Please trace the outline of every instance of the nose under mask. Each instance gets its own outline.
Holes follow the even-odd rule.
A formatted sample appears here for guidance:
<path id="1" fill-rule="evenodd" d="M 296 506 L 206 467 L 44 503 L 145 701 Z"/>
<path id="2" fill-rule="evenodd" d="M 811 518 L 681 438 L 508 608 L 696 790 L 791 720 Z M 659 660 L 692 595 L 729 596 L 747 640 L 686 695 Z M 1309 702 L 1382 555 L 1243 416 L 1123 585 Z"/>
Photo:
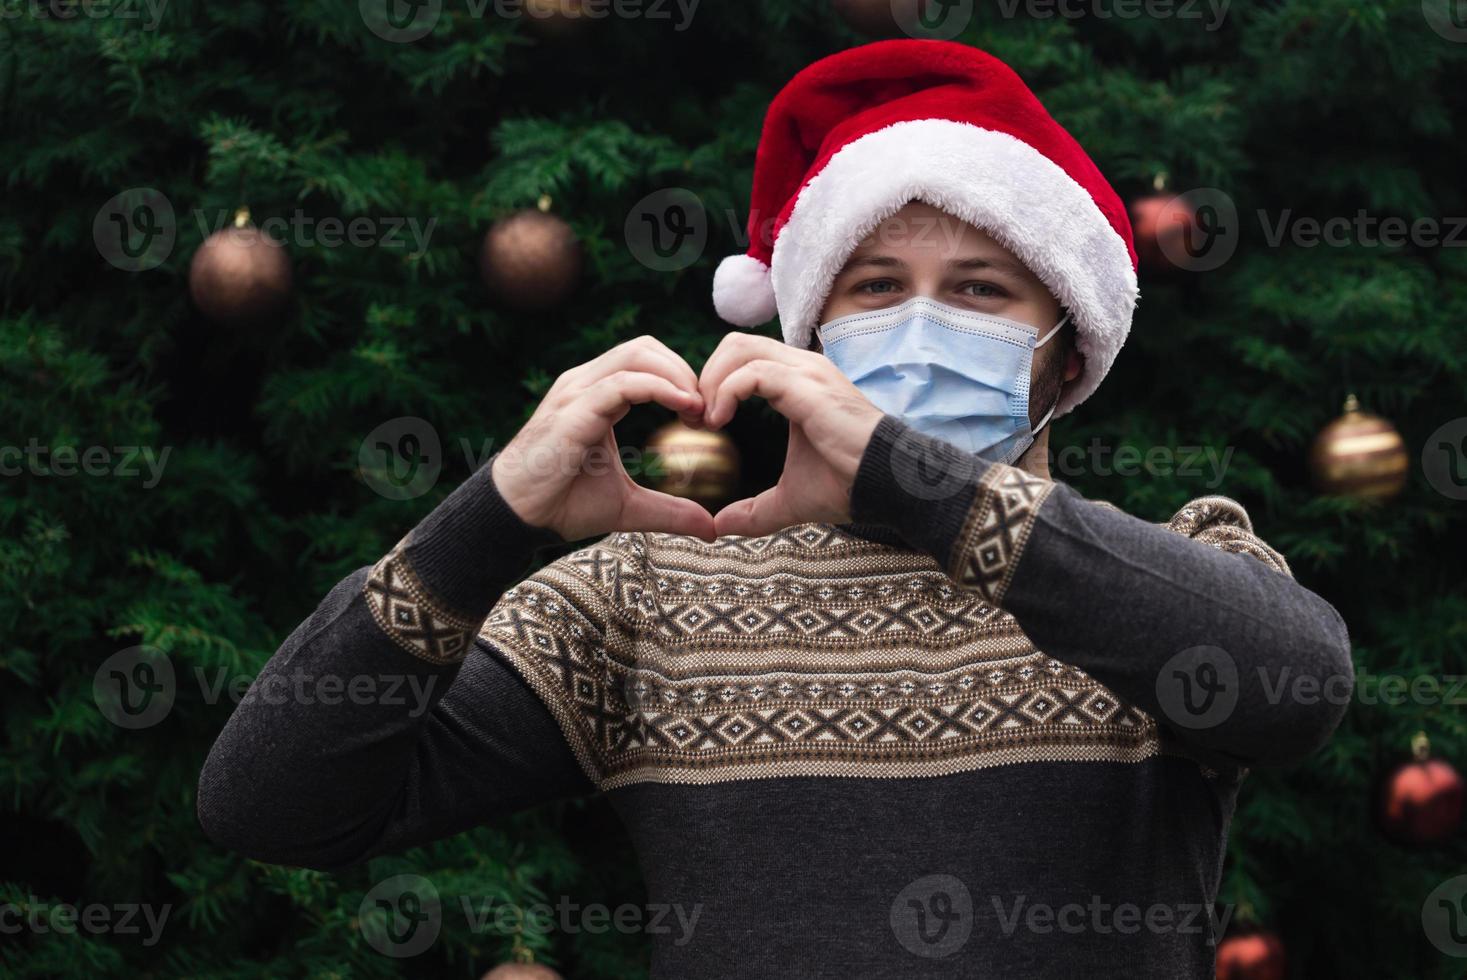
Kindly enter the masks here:
<path id="1" fill-rule="evenodd" d="M 843 316 L 818 327 L 824 353 L 874 405 L 924 433 L 996 462 L 1012 463 L 1027 450 L 1054 412 L 1054 405 L 1032 429 L 1029 418 L 1032 352 L 1047 343 L 1068 320 L 1068 314 L 1041 338 L 1033 327 L 1013 320 L 951 307 L 926 297 L 917 297 L 892 308 Z"/>

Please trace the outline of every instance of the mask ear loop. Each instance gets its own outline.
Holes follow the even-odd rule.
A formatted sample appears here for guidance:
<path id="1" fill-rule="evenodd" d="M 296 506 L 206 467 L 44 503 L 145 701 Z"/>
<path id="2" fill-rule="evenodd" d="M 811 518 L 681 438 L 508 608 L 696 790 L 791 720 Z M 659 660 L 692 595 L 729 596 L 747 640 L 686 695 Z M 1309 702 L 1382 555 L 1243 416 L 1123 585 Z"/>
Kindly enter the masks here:
<path id="1" fill-rule="evenodd" d="M 1047 333 L 1035 343 L 1034 349 L 1044 346 L 1057 332 L 1069 322 L 1070 318 L 1068 310 L 1062 319 Z"/>
<path id="2" fill-rule="evenodd" d="M 1057 408 L 1062 397 L 1062 393 L 1056 398 L 1055 402 L 1040 421 L 1031 431 L 1031 437 L 1037 436 L 1040 431 L 1047 425 Z M 1070 319 L 1070 313 L 1066 311 L 1065 316 L 1042 338 L 1035 343 L 1035 350 L 1047 343 Z"/>

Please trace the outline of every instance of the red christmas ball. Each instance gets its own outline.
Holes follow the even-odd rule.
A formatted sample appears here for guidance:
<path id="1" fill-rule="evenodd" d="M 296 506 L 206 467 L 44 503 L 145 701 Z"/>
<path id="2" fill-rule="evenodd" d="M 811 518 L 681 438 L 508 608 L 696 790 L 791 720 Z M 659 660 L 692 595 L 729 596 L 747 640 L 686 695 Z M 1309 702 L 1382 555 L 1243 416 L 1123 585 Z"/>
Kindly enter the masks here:
<path id="1" fill-rule="evenodd" d="M 562 980 L 561 975 L 554 970 L 542 964 L 511 962 L 497 966 L 484 975 L 480 980 Z"/>
<path id="2" fill-rule="evenodd" d="M 1282 941 L 1273 933 L 1265 931 L 1253 931 L 1230 936 L 1219 943 L 1216 960 L 1216 980 L 1284 980 L 1286 973 L 1286 962 L 1285 951 Z"/>
<path id="3" fill-rule="evenodd" d="M 1167 272 L 1180 268 L 1188 253 L 1188 237 L 1195 231 L 1198 216 L 1182 197 L 1159 192 L 1136 200 L 1129 205 L 1138 260 L 1144 271 Z"/>
<path id="4" fill-rule="evenodd" d="M 1445 760 L 1430 758 L 1429 744 L 1424 734 L 1418 734 L 1413 741 L 1413 759 L 1394 768 L 1382 782 L 1377 814 L 1382 831 L 1392 839 L 1404 844 L 1429 844 L 1440 843 L 1455 834 L 1461 824 L 1464 805 L 1464 785 L 1461 775 Z"/>

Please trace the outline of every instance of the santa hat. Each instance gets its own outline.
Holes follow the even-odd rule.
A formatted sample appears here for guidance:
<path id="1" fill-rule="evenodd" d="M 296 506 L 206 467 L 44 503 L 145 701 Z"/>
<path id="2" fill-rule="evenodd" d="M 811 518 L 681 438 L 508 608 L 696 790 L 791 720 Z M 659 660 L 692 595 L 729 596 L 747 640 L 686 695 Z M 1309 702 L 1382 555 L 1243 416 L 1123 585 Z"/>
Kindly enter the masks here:
<path id="1" fill-rule="evenodd" d="M 1079 144 L 1052 118 L 1016 74 L 993 56 L 962 44 L 930 40 L 890 40 L 854 48 L 820 60 L 797 74 L 774 99 L 766 115 L 754 170 L 747 254 L 726 257 L 715 273 L 712 296 L 720 317 L 749 328 L 779 315 L 786 342 L 807 347 L 834 279 L 856 246 L 882 222 L 914 199 L 925 202 L 985 231 L 1027 265 L 1072 316 L 1085 369 L 1067 388 L 1055 414 L 1062 415 L 1089 396 L 1103 379 L 1128 334 L 1138 294 L 1134 245 L 1126 208 Z"/>

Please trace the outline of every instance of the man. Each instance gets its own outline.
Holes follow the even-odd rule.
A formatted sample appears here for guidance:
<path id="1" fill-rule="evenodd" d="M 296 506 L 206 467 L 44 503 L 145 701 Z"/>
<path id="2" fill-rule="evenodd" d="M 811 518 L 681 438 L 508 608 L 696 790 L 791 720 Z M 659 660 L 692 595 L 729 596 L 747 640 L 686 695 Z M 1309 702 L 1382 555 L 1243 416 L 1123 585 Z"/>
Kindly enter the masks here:
<path id="1" fill-rule="evenodd" d="M 873 44 L 825 59 L 798 75 L 770 106 L 753 186 L 750 254 L 724 261 L 713 288 L 720 314 L 746 326 L 779 314 L 785 340 L 730 333 L 698 373 L 659 341 L 640 337 L 560 376 L 521 433 L 373 567 L 348 576 L 286 641 L 256 684 L 291 674 L 407 674 L 434 693 L 433 705 L 275 703 L 246 698 L 219 739 L 200 779 L 199 817 L 213 838 L 262 860 L 331 869 L 459 831 L 546 799 L 603 791 L 624 819 L 640 855 L 651 902 L 700 909 L 692 937 L 654 937 L 654 977 L 1212 976 L 1213 908 L 1236 791 L 1248 767 L 1303 760 L 1335 729 L 1345 698 L 1293 696 L 1352 683 L 1347 631 L 1333 608 L 1297 583 L 1232 500 L 1202 497 L 1159 526 L 1085 499 L 1047 477 L 1048 422 L 1092 393 L 1124 340 L 1137 290 L 1125 211 L 1088 159 L 1005 65 L 959 44 L 909 41 Z M 618 465 L 612 427 L 634 404 L 652 402 L 715 429 L 757 395 L 789 419 L 789 450 L 778 485 L 718 512 L 637 486 Z M 508 589 L 541 544 L 600 538 Z"/>

